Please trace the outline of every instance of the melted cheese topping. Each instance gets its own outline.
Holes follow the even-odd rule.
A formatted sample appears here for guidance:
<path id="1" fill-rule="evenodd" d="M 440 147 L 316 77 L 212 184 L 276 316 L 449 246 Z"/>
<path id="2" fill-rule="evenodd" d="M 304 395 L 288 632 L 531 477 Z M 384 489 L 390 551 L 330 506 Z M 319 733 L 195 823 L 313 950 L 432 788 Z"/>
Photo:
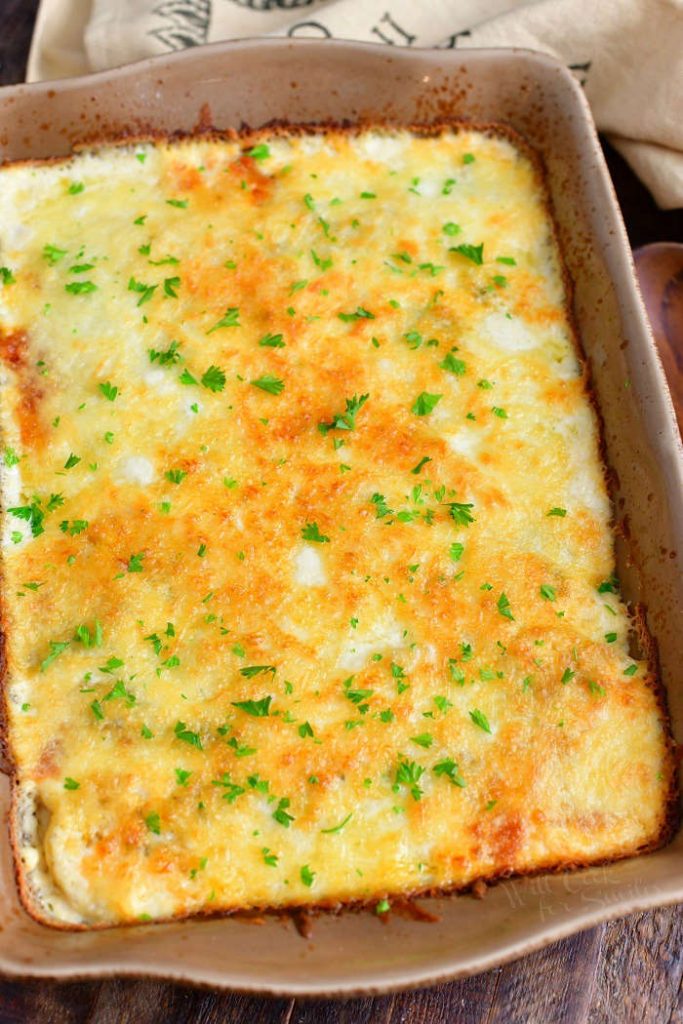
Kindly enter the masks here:
<path id="1" fill-rule="evenodd" d="M 662 835 L 670 773 L 665 729 L 645 664 L 628 657 L 629 618 L 614 585 L 610 518 L 596 426 L 567 316 L 560 265 L 541 183 L 529 157 L 503 136 L 467 131 L 430 136 L 371 130 L 234 141 L 200 140 L 99 150 L 56 165 L 8 166 L 0 176 L 2 419 L 3 558 L 9 728 L 19 787 L 15 832 L 29 899 L 47 918 L 84 924 L 110 923 L 224 909 L 365 900 L 634 852 Z"/>

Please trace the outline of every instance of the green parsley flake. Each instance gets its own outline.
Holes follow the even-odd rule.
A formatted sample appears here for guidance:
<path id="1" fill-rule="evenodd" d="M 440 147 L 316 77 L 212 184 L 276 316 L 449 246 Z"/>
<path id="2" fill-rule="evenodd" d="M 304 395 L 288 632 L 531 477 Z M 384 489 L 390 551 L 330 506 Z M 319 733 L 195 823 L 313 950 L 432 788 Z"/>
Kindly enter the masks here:
<path id="1" fill-rule="evenodd" d="M 512 613 L 510 603 L 505 593 L 502 592 L 497 602 L 497 607 L 500 615 L 514 622 L 514 616 Z"/>
<path id="2" fill-rule="evenodd" d="M 272 700 L 272 696 L 268 695 L 259 700 L 250 700 L 231 702 L 232 706 L 236 707 L 252 717 L 269 717 L 269 710 Z"/>
<path id="3" fill-rule="evenodd" d="M 76 281 L 65 285 L 65 289 L 68 293 L 77 295 L 82 294 L 87 294 L 97 290 L 97 285 L 90 281 Z"/>
<path id="4" fill-rule="evenodd" d="M 265 160 L 271 156 L 271 152 L 269 146 L 265 142 L 254 146 L 248 150 L 246 155 L 254 160 L 259 161 Z"/>
<path id="5" fill-rule="evenodd" d="M 443 361 L 438 364 L 440 368 L 455 375 L 460 376 L 466 373 L 466 364 L 461 360 L 455 357 L 451 351 L 446 356 Z"/>
<path id="6" fill-rule="evenodd" d="M 458 765 L 452 758 L 445 758 L 434 765 L 432 769 L 433 773 L 438 777 L 442 776 L 448 778 L 452 784 L 460 788 L 466 788 L 466 783 L 459 771 Z"/>
<path id="7" fill-rule="evenodd" d="M 98 383 L 99 392 L 109 401 L 113 402 L 119 393 L 118 387 L 114 386 L 109 382 Z"/>
<path id="8" fill-rule="evenodd" d="M 449 249 L 450 252 L 458 253 L 478 266 L 483 264 L 483 253 L 484 243 L 477 246 L 465 243 L 463 243 L 455 247 Z"/>
<path id="9" fill-rule="evenodd" d="M 354 313 L 339 313 L 338 318 L 344 322 L 349 323 L 356 322 L 363 319 L 375 319 L 375 315 L 359 305 Z"/>
<path id="10" fill-rule="evenodd" d="M 265 374 L 258 378 L 250 381 L 251 385 L 270 394 L 275 395 L 281 394 L 285 387 L 284 381 L 270 374 Z"/>
<path id="11" fill-rule="evenodd" d="M 199 734 L 188 729 L 185 723 L 181 721 L 177 721 L 174 730 L 176 738 L 200 750 L 204 749 Z"/>
<path id="12" fill-rule="evenodd" d="M 411 408 L 411 412 L 419 416 L 425 416 L 430 414 L 434 409 L 443 396 L 440 394 L 431 394 L 427 392 L 421 392 L 415 400 Z"/>
<path id="13" fill-rule="evenodd" d="M 223 390 L 226 382 L 226 376 L 224 371 L 217 366 L 211 365 L 203 374 L 201 380 L 202 386 L 215 393 Z"/>
<path id="14" fill-rule="evenodd" d="M 469 712 L 469 716 L 474 724 L 487 733 L 491 734 L 491 728 L 486 715 L 478 709 L 475 709 Z"/>
<path id="15" fill-rule="evenodd" d="M 425 769 L 413 761 L 409 761 L 405 758 L 400 758 L 395 777 L 395 786 L 398 787 L 402 785 L 406 786 L 415 801 L 419 801 L 424 792 L 419 785 L 419 781 L 424 773 Z"/>
<path id="16" fill-rule="evenodd" d="M 300 878 L 304 885 L 310 888 L 314 883 L 316 872 L 311 870 L 308 865 L 303 865 L 300 871 Z"/>
<path id="17" fill-rule="evenodd" d="M 238 307 L 228 307 L 224 316 L 213 325 L 206 333 L 209 335 L 220 329 L 241 326 L 239 319 L 240 313 Z"/>
<path id="18" fill-rule="evenodd" d="M 258 342 L 259 346 L 277 348 L 285 347 L 285 343 L 282 334 L 277 334 L 267 333 Z"/>
<path id="19" fill-rule="evenodd" d="M 333 827 L 326 829 L 322 829 L 320 830 L 322 834 L 336 834 L 340 832 L 353 817 L 353 812 L 350 812 L 340 823 Z"/>
<path id="20" fill-rule="evenodd" d="M 45 672 L 52 664 L 70 645 L 70 641 L 50 641 L 49 642 L 50 652 L 40 663 L 40 671 Z"/>
<path id="21" fill-rule="evenodd" d="M 318 543 L 330 543 L 330 538 L 329 537 L 320 533 L 317 523 L 313 522 L 314 523 L 307 523 L 302 530 L 302 537 L 304 540 Z"/>
<path id="22" fill-rule="evenodd" d="M 358 396 L 354 394 L 354 396 L 345 400 L 345 412 L 334 415 L 330 423 L 318 423 L 318 429 L 321 433 L 326 434 L 332 429 L 345 430 L 351 431 L 355 430 L 357 414 L 367 401 L 370 394 L 366 394 Z"/>

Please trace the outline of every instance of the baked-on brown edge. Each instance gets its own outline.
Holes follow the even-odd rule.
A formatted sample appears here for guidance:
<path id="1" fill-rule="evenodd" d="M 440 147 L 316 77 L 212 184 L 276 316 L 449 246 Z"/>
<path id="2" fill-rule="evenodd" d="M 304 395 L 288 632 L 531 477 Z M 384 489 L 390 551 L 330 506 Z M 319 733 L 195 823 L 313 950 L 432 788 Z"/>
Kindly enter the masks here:
<path id="1" fill-rule="evenodd" d="M 7 695 L 6 623 L 2 566 L 0 561 L 0 749 L 4 763 L 0 767 L 11 777 L 9 831 L 14 873 L 21 904 L 30 917 L 38 923 L 60 931 L 77 932 L 178 922 L 185 920 L 236 917 L 248 918 L 264 915 L 293 919 L 302 935 L 307 933 L 307 920 L 322 913 L 338 915 L 344 912 L 376 911 L 379 899 L 393 900 L 397 910 L 412 913 L 427 920 L 430 916 L 411 910 L 415 899 L 443 897 L 469 893 L 480 899 L 488 887 L 509 879 L 570 872 L 610 864 L 657 850 L 672 840 L 679 824 L 679 794 L 676 770 L 676 746 L 673 736 L 665 688 L 662 681 L 656 641 L 648 630 L 645 607 L 639 604 L 630 609 L 632 639 L 640 646 L 647 662 L 648 676 L 644 683 L 654 691 L 666 744 L 664 765 L 668 778 L 660 829 L 649 841 L 634 849 L 599 858 L 557 861 L 529 869 L 504 869 L 493 874 L 479 876 L 465 884 L 419 888 L 398 893 L 376 892 L 371 899 L 342 901 L 330 899 L 312 903 L 295 903 L 280 907 L 275 906 L 204 908 L 148 921 L 132 920 L 86 924 L 61 921 L 47 915 L 38 903 L 21 862 L 17 805 L 21 787 L 18 768 L 12 753 Z M 612 510 L 612 534 L 618 529 L 614 519 L 614 475 L 608 464 L 604 422 L 592 383 L 590 365 L 582 346 L 573 307 L 573 284 L 563 253 L 542 157 L 520 133 L 505 123 L 468 121 L 463 119 L 444 120 L 428 123 L 404 123 L 380 119 L 293 123 L 275 119 L 255 131 L 245 124 L 239 130 L 214 128 L 207 105 L 201 108 L 197 129 L 189 132 L 136 131 L 114 135 L 95 135 L 74 147 L 71 154 L 62 157 L 8 161 L 0 167 L 54 165 L 71 161 L 74 156 L 107 146 L 123 148 L 145 143 L 183 143 L 201 140 L 241 142 L 245 153 L 260 139 L 276 137 L 298 137 L 331 131 L 354 135 L 367 130 L 410 132 L 422 138 L 468 130 L 505 138 L 531 162 L 541 188 L 547 217 L 550 223 L 564 291 L 564 310 L 582 373 L 586 394 L 597 421 L 599 458 Z"/>

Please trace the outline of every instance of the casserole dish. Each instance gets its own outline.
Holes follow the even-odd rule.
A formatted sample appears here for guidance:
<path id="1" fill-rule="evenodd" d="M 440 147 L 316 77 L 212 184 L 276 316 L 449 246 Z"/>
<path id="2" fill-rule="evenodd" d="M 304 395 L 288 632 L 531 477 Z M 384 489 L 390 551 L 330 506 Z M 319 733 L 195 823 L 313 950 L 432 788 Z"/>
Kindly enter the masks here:
<path id="1" fill-rule="evenodd" d="M 678 620 L 681 584 L 677 555 L 683 529 L 679 508 L 681 462 L 671 403 L 637 295 L 626 240 L 584 99 L 569 73 L 549 59 L 525 52 L 473 51 L 464 56 L 437 51 L 391 51 L 368 45 L 278 41 L 218 45 L 67 83 L 12 87 L 0 99 L 0 145 L 4 159 L 59 156 L 88 141 L 130 133 L 187 131 L 197 127 L 257 127 L 272 120 L 304 121 L 381 119 L 400 124 L 457 118 L 507 123 L 525 137 L 544 159 L 562 250 L 575 286 L 575 313 L 603 419 L 607 460 L 613 471 L 615 511 L 621 538 L 616 559 L 627 599 L 646 606 L 649 627 L 657 642 L 676 735 L 683 711 L 674 673 L 683 653 Z M 3 844 L 0 877 L 3 896 L 0 966 L 5 972 L 65 977 L 114 974 L 144 974 L 253 991 L 298 995 L 345 994 L 427 984 L 482 970 L 608 917 L 682 899 L 680 838 L 651 856 L 568 875 L 505 882 L 488 892 L 484 903 L 468 899 L 432 901 L 433 923 L 395 917 L 386 926 L 362 914 L 320 918 L 306 942 L 276 918 L 250 928 L 236 919 L 79 934 L 56 933 L 30 921 L 18 904 L 8 844 Z"/>

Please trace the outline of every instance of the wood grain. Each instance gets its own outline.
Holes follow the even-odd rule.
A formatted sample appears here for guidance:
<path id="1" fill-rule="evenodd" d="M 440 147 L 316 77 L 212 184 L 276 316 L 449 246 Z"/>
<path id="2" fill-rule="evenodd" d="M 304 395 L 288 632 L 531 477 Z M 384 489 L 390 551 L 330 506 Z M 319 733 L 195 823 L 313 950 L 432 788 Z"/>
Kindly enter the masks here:
<path id="1" fill-rule="evenodd" d="M 343 1001 L 268 1000 L 201 990 L 150 981 L 115 981 L 61 984 L 42 981 L 16 982 L 0 979 L 0 1024 L 162 1024 L 422 1024 L 683 1024 L 683 909 L 667 908 L 599 926 L 504 967 L 461 981 L 418 992 Z M 683 241 L 683 211 L 660 211 L 620 157 L 605 143 L 605 151 L 633 246 L 664 240 Z M 0 84 L 22 81 L 38 0 L 0 0 Z M 681 394 L 680 367 L 683 363 L 683 338 L 675 356 L 667 365 L 680 375 L 671 392 Z"/>

